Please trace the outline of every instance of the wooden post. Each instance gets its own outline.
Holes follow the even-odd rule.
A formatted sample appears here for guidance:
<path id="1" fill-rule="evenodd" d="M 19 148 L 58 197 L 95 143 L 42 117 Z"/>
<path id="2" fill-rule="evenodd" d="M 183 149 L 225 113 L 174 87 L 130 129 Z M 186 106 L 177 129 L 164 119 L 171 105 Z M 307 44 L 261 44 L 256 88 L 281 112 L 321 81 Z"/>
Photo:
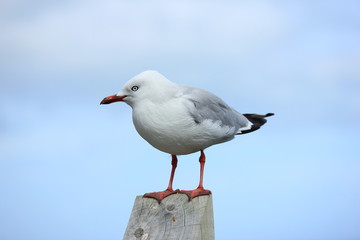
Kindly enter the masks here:
<path id="1" fill-rule="evenodd" d="M 187 195 L 183 194 L 173 194 L 162 200 L 160 204 L 155 200 L 150 198 L 144 198 L 141 196 L 137 196 L 134 205 L 126 231 L 123 240 L 208 240 L 214 240 L 214 224 L 212 198 L 211 195 L 197 197 L 190 201 L 188 199 Z"/>

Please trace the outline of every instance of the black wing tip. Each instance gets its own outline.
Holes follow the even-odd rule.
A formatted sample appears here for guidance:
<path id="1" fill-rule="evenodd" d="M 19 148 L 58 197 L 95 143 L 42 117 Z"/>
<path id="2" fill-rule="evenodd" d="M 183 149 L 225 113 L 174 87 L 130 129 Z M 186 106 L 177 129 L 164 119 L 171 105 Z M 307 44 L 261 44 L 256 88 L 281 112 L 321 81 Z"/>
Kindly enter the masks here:
<path id="1" fill-rule="evenodd" d="M 252 114 L 244 114 L 245 117 L 253 124 L 250 129 L 241 131 L 242 132 L 237 134 L 244 134 L 252 132 L 257 130 L 263 125 L 267 122 L 266 117 L 269 117 L 274 115 L 274 113 L 270 113 L 264 114 L 263 115 L 251 113 Z"/>
<path id="2" fill-rule="evenodd" d="M 256 118 L 262 118 L 269 117 L 275 115 L 274 113 L 260 114 L 251 113 L 242 114 L 245 116 L 245 117 Z"/>

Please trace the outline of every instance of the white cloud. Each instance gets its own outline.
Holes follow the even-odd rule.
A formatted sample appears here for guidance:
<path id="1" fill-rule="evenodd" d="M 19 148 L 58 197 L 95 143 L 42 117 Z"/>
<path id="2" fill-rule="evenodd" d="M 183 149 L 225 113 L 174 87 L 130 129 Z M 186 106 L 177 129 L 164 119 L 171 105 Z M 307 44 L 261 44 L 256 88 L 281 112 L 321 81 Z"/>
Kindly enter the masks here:
<path id="1" fill-rule="evenodd" d="M 286 28 L 286 24 L 281 13 L 271 5 L 257 2 L 234 2 L 230 3 L 216 2 L 195 2 L 191 1 L 173 2 L 159 1 L 155 3 L 151 2 L 127 1 L 82 1 L 60 7 L 58 6 L 40 11 L 23 21 L 19 20 L 6 22 L 3 26 L 4 37 L 1 41 L 2 48 L 8 48 L 5 52 L 18 54 L 19 59 L 24 57 L 30 60 L 40 61 L 44 64 L 57 64 L 69 66 L 83 64 L 98 64 L 108 57 L 113 58 L 128 58 L 151 55 L 172 53 L 176 54 L 191 53 L 215 54 L 224 56 L 243 52 L 256 44 L 266 43 L 270 38 L 274 38 Z"/>

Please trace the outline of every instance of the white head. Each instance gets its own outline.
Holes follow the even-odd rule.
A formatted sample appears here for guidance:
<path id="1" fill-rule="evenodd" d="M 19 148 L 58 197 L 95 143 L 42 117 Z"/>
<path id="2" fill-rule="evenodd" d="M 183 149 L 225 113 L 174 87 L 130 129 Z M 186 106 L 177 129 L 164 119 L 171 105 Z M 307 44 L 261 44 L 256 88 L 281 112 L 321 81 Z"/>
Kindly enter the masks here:
<path id="1" fill-rule="evenodd" d="M 129 80 L 117 94 L 104 98 L 100 104 L 107 104 L 119 101 L 125 102 L 133 107 L 138 103 L 144 100 L 149 100 L 154 102 L 159 101 L 163 101 L 174 94 L 174 90 L 175 83 L 171 82 L 165 77 L 156 71 L 152 71 L 148 70 L 141 73 Z"/>

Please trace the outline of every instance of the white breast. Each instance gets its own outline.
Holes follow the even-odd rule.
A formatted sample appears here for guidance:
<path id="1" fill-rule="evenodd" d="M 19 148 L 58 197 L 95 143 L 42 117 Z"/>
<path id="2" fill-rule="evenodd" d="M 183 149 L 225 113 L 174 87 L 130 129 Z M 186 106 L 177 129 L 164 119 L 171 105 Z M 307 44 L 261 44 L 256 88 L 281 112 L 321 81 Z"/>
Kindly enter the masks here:
<path id="1" fill-rule="evenodd" d="M 150 101 L 143 102 L 137 106 L 133 108 L 133 121 L 136 129 L 143 138 L 153 146 L 161 151 L 176 155 L 182 155 L 192 153 L 208 147 L 215 144 L 227 141 L 232 139 L 234 130 L 229 127 L 221 126 L 221 123 L 214 122 L 210 120 L 206 120 L 199 124 L 195 122 L 193 118 L 189 114 L 185 104 L 178 102 L 182 99 L 176 98 L 165 103 L 155 104 Z"/>

